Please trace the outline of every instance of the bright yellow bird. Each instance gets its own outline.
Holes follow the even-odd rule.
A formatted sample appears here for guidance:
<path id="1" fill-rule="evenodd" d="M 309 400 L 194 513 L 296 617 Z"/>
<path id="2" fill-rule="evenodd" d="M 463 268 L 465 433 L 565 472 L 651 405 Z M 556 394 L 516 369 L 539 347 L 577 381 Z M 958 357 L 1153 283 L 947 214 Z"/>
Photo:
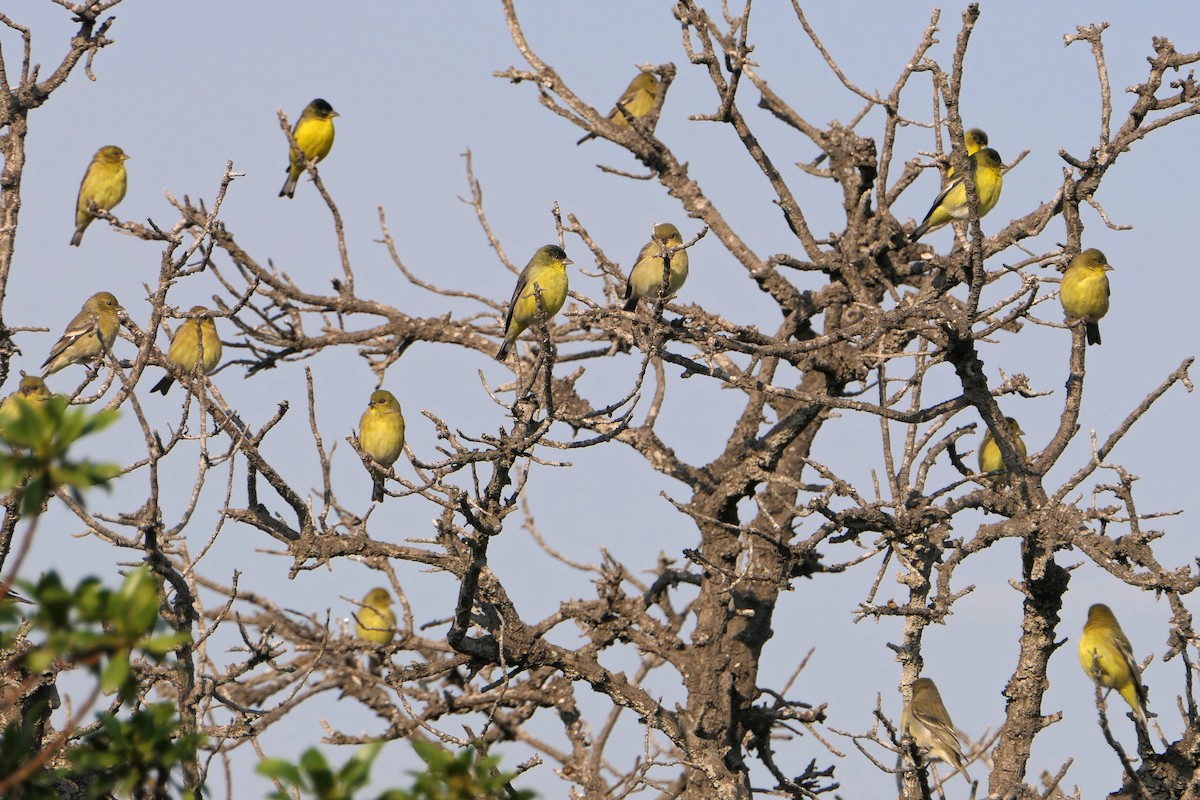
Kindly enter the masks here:
<path id="1" fill-rule="evenodd" d="M 405 438 L 405 424 L 399 402 L 390 391 L 378 390 L 371 394 L 368 407 L 360 419 L 359 444 L 364 452 L 385 468 L 390 468 L 398 459 L 403 449 Z M 372 502 L 382 502 L 386 496 L 384 488 L 384 476 L 370 469 L 374 483 Z"/>
<path id="2" fill-rule="evenodd" d="M 919 748 L 925 751 L 927 760 L 941 760 L 966 772 L 966 764 L 962 753 L 962 749 L 953 724 L 935 684 L 930 678 L 919 678 L 912 683 L 912 699 L 903 710 L 901 718 L 901 732 L 910 735 Z"/>
<path id="3" fill-rule="evenodd" d="M 662 254 L 664 250 L 682 245 L 683 240 L 677 227 L 669 223 L 655 225 L 652 238 L 641 250 L 627 280 L 624 295 L 626 311 L 633 311 L 641 298 L 658 299 L 667 267 Z M 682 249 L 669 256 L 669 274 L 666 297 L 671 297 L 681 288 L 688 276 L 689 263 L 687 251 Z"/>
<path id="4" fill-rule="evenodd" d="M 80 312 L 72 319 L 63 335 L 52 348 L 43 366 L 43 378 L 57 372 L 70 365 L 90 362 L 110 350 L 115 340 L 120 323 L 119 312 L 124 310 L 112 293 L 100 292 L 90 297 L 84 304 Z"/>
<path id="5" fill-rule="evenodd" d="M 968 158 L 976 153 L 982 148 L 988 146 L 988 138 L 986 133 L 981 129 L 973 128 L 966 131 L 964 135 L 964 144 Z M 946 174 L 947 180 L 953 177 L 955 170 L 951 164 Z"/>
<path id="6" fill-rule="evenodd" d="M 222 346 L 211 311 L 202 306 L 193 306 L 188 313 L 195 316 L 182 321 L 172 339 L 167 358 L 186 372 L 196 375 L 197 369 L 205 375 L 211 374 L 219 365 L 222 354 Z M 150 391 L 166 395 L 176 379 L 168 371 Z"/>
<path id="7" fill-rule="evenodd" d="M 978 453 L 980 474 L 989 475 L 994 482 L 1007 482 L 1007 468 L 1003 460 L 1000 449 L 994 438 L 992 431 L 988 429 L 985 434 Z M 1015 438 L 1018 451 L 1023 457 L 1027 455 L 1026 447 L 1021 437 L 1024 433 L 1017 421 L 1011 417 L 1004 418 Z"/>
<path id="8" fill-rule="evenodd" d="M 120 147 L 106 146 L 99 149 L 94 156 L 82 180 L 78 194 L 76 208 L 76 229 L 70 242 L 71 246 L 79 246 L 85 231 L 94 218 L 92 207 L 110 211 L 125 197 L 127 189 L 127 173 L 123 162 L 129 158 Z"/>
<path id="9" fill-rule="evenodd" d="M 625 114 L 635 118 L 641 118 L 650 112 L 654 105 L 660 86 L 657 76 L 652 73 L 642 72 L 630 83 L 625 92 L 618 101 L 616 106 L 608 116 L 608 120 L 623 130 L 629 127 L 629 121 Z M 597 137 L 598 133 L 587 133 L 576 144 L 578 145 Z"/>
<path id="10" fill-rule="evenodd" d="M 496 355 L 498 361 L 504 361 L 510 347 L 517 337 L 532 323 L 544 320 L 539 304 L 539 297 L 546 322 L 564 306 L 568 291 L 568 278 L 565 267 L 572 263 L 562 248 L 555 245 L 545 245 L 538 250 L 520 274 L 510 302 L 505 322 L 505 340 Z"/>
<path id="11" fill-rule="evenodd" d="M 0 406 L 0 437 L 4 436 L 2 428 L 17 421 L 20 417 L 20 406 L 38 407 L 51 399 L 52 395 L 42 378 L 32 375 L 22 376 L 17 390 L 4 399 Z"/>
<path id="12" fill-rule="evenodd" d="M 1080 662 L 1086 674 L 1094 679 L 1094 666 L 1098 664 L 1100 685 L 1109 689 L 1116 689 L 1130 706 L 1143 729 L 1148 730 L 1145 709 L 1148 701 L 1146 689 L 1141 680 L 1141 674 L 1130 643 L 1109 607 L 1103 604 L 1095 604 L 1090 607 L 1079 643 Z"/>
<path id="13" fill-rule="evenodd" d="M 307 161 L 320 162 L 330 153 L 335 137 L 333 118 L 339 116 L 328 102 L 320 98 L 316 98 L 303 111 L 293 130 L 293 137 L 300 151 L 291 149 L 288 170 L 288 176 L 278 196 L 293 198 L 300 175 L 305 171 Z"/>
<path id="14" fill-rule="evenodd" d="M 966 220 L 969 215 L 965 181 L 960 177 L 956 177 L 948 183 L 935 200 L 925 218 L 909 237 L 911 242 L 916 242 L 926 233 L 944 226 L 953 220 Z M 994 208 L 1000 197 L 1003 183 L 1002 160 L 995 149 L 985 148 L 970 156 L 969 162 L 978 195 L 978 212 L 980 219 Z"/>
<path id="15" fill-rule="evenodd" d="M 1109 281 L 1106 272 L 1113 269 L 1099 249 L 1091 248 L 1080 253 L 1071 260 L 1062 280 L 1060 298 L 1064 311 L 1068 317 L 1082 319 L 1085 323 L 1086 335 L 1088 344 L 1101 345 L 1101 338 L 1098 322 L 1109 310 L 1110 292 Z"/>
<path id="16" fill-rule="evenodd" d="M 385 588 L 377 587 L 370 590 L 363 599 L 362 607 L 355 612 L 356 626 L 356 635 L 360 640 L 380 646 L 386 645 L 394 641 L 396 618 L 391 606 L 391 595 Z M 383 659 L 379 654 L 374 653 L 369 656 L 369 665 L 372 671 L 378 673 L 382 667 Z"/>

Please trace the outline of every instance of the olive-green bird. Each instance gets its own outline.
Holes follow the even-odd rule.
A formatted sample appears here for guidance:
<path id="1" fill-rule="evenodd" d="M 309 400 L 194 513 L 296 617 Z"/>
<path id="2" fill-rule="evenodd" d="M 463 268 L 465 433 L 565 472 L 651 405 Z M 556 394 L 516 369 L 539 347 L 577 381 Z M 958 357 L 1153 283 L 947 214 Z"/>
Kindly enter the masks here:
<path id="1" fill-rule="evenodd" d="M 982 148 L 988 146 L 988 135 L 981 129 L 977 128 L 973 128 L 966 131 L 964 135 L 964 144 L 968 158 L 976 153 Z M 947 180 L 953 177 L 955 171 L 952 164 L 946 174 Z"/>
<path id="2" fill-rule="evenodd" d="M 910 242 L 916 242 L 927 233 L 942 227 L 954 220 L 965 220 L 969 217 L 966 184 L 961 176 L 950 181 L 936 198 L 922 223 L 910 235 Z M 993 209 L 1000 198 L 1003 182 L 1002 161 L 997 151 L 991 148 L 985 148 L 970 156 L 969 162 L 978 195 L 978 212 L 980 219 Z"/>
<path id="3" fill-rule="evenodd" d="M 77 198 L 76 211 L 76 229 L 70 242 L 71 246 L 79 246 L 85 231 L 94 218 L 93 207 L 110 212 L 126 195 L 127 187 L 127 175 L 124 163 L 129 157 L 118 146 L 106 146 L 99 149 L 94 156 L 82 180 Z"/>
<path id="4" fill-rule="evenodd" d="M 289 165 L 287 169 L 288 176 L 278 196 L 293 198 L 300 176 L 305 170 L 307 161 L 320 162 L 328 155 L 334 143 L 335 133 L 333 118 L 339 115 L 326 100 L 317 97 L 303 111 L 293 130 L 293 137 L 300 150 L 290 149 Z"/>
<path id="5" fill-rule="evenodd" d="M 930 678 L 918 678 L 912 684 L 912 698 L 903 710 L 901 718 L 901 732 L 910 735 L 918 747 L 925 751 L 928 761 L 941 760 L 966 773 L 966 765 L 962 752 L 962 748 L 953 724 L 935 684 Z"/>
<path id="6" fill-rule="evenodd" d="M 195 315 L 182 321 L 174 334 L 166 357 L 186 372 L 193 374 L 200 372 L 207 376 L 215 371 L 222 357 L 222 346 L 211 311 L 202 306 L 195 306 L 190 309 L 189 315 Z M 169 371 L 152 387 L 151 392 L 159 392 L 165 396 L 173 384 L 175 379 Z"/>
<path id="7" fill-rule="evenodd" d="M 669 269 L 666 297 L 670 298 L 681 288 L 688 276 L 689 263 L 687 251 L 680 249 L 669 256 L 669 266 L 664 263 L 663 252 L 669 248 L 681 246 L 683 242 L 680 232 L 673 224 L 655 224 L 651 240 L 641 250 L 627 280 L 624 293 L 624 311 L 634 311 L 640 298 L 659 299 L 665 272 Z"/>
<path id="8" fill-rule="evenodd" d="M 398 459 L 403 449 L 405 438 L 405 424 L 399 402 L 391 392 L 377 389 L 370 397 L 368 407 L 360 419 L 359 443 L 362 450 L 384 468 L 390 468 Z M 372 501 L 381 502 L 385 499 L 384 476 L 372 470 L 373 486 Z"/>
<path id="9" fill-rule="evenodd" d="M 116 338 L 120 323 L 119 312 L 124 310 L 112 293 L 100 292 L 90 297 L 84 304 L 80 312 L 72 319 L 63 335 L 52 348 L 43 366 L 43 378 L 57 372 L 70 365 L 90 362 L 101 356 L 104 352 L 110 350 Z"/>
<path id="10" fill-rule="evenodd" d="M 995 482 L 1006 482 L 1008 478 L 1007 473 L 1007 468 L 1003 460 L 1000 449 L 994 438 L 992 431 L 987 429 L 978 452 L 980 474 L 987 475 Z M 1004 418 L 1016 440 L 1017 449 L 1023 458 L 1027 455 L 1026 447 L 1021 437 L 1024 433 L 1017 421 L 1011 417 Z"/>
<path id="11" fill-rule="evenodd" d="M 625 114 L 635 118 L 641 118 L 650 112 L 654 105 L 660 86 L 659 79 L 652 73 L 642 72 L 631 82 L 607 118 L 618 127 L 624 129 L 629 127 L 629 121 Z M 595 138 L 599 135 L 593 132 L 587 134 L 577 141 L 578 145 Z"/>
<path id="12" fill-rule="evenodd" d="M 1096 679 L 1092 668 L 1098 664 L 1100 685 L 1109 689 L 1116 689 L 1130 706 L 1143 729 L 1148 730 L 1145 709 L 1148 701 L 1146 688 L 1141 680 L 1141 674 L 1130 643 L 1109 607 L 1103 604 L 1095 604 L 1090 607 L 1079 643 L 1079 653 L 1081 665 L 1089 678 Z"/>
<path id="13" fill-rule="evenodd" d="M 1064 311 L 1068 317 L 1082 319 L 1085 323 L 1087 344 L 1101 345 L 1101 338 L 1098 322 L 1109 310 L 1110 294 L 1109 280 L 1105 273 L 1113 269 L 1099 249 L 1091 248 L 1080 253 L 1071 260 L 1062 280 L 1060 298 Z"/>
<path id="14" fill-rule="evenodd" d="M 544 318 L 537 302 L 540 296 L 546 322 L 564 306 L 568 291 L 568 280 L 566 266 L 573 263 L 567 256 L 564 250 L 556 245 L 545 245 L 538 250 L 520 274 L 510 302 L 505 322 L 505 339 L 495 357 L 500 361 L 505 360 L 512 343 L 531 324 Z"/>

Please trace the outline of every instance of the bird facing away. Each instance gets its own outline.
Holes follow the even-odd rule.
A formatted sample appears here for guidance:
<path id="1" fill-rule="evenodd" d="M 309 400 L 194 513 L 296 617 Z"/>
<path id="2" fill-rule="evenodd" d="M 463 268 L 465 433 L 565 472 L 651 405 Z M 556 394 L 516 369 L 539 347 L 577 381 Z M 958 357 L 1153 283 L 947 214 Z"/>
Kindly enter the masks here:
<path id="1" fill-rule="evenodd" d="M 988 135 L 981 129 L 977 128 L 973 128 L 966 131 L 964 135 L 964 142 L 966 153 L 968 158 L 978 152 L 979 150 L 988 145 Z M 947 181 L 954 176 L 955 171 L 952 164 L 946 174 Z"/>
<path id="2" fill-rule="evenodd" d="M 300 150 L 290 149 L 289 165 L 287 169 L 288 176 L 278 196 L 293 198 L 300 175 L 304 172 L 307 161 L 320 162 L 330 153 L 335 137 L 333 118 L 339 116 L 328 102 L 318 97 L 306 106 L 293 129 L 293 137 Z"/>
<path id="3" fill-rule="evenodd" d="M 405 424 L 399 402 L 391 392 L 377 389 L 370 397 L 368 407 L 360 419 L 359 444 L 364 452 L 385 468 L 390 468 L 398 459 L 403 449 L 405 437 Z M 386 495 L 384 489 L 384 476 L 371 470 L 373 481 L 372 502 L 382 502 Z"/>
<path id="4" fill-rule="evenodd" d="M 202 306 L 195 306 L 190 309 L 189 314 L 198 316 L 183 320 L 177 328 L 166 357 L 185 371 L 193 374 L 197 373 L 197 360 L 200 359 L 199 371 L 206 375 L 211 374 L 219 365 L 222 354 L 222 344 L 217 332 L 215 322 L 209 310 Z M 151 392 L 159 392 L 165 396 L 175 380 L 169 371 L 152 387 Z"/>
<path id="5" fill-rule="evenodd" d="M 70 242 L 71 246 L 79 246 L 85 231 L 94 218 L 92 207 L 108 211 L 115 207 L 125 196 L 127 189 L 127 173 L 123 162 L 129 158 L 118 146 L 104 146 L 97 151 L 87 169 L 81 183 L 77 198 L 76 211 L 76 229 Z"/>
<path id="6" fill-rule="evenodd" d="M 567 256 L 564 250 L 556 245 L 545 245 L 537 251 L 520 274 L 509 305 L 505 323 L 505 339 L 495 357 L 499 361 L 503 361 L 516 338 L 532 323 L 543 319 L 542 311 L 539 307 L 539 297 L 544 313 L 544 320 L 548 322 L 562 307 L 568 294 L 568 278 L 565 267 L 573 262 Z"/>
<path id="7" fill-rule="evenodd" d="M 1007 468 L 1003 460 L 999 447 L 990 428 L 985 431 L 984 437 L 979 449 L 979 464 L 980 474 L 991 475 L 991 480 L 998 482 L 1006 482 L 1008 478 L 1007 473 Z M 1005 420 L 1016 441 L 1017 449 L 1023 458 L 1027 455 L 1026 447 L 1021 437 L 1024 432 L 1015 418 L 1005 416 Z"/>
<path id="8" fill-rule="evenodd" d="M 1140 670 L 1134 657 L 1131 645 L 1109 607 L 1103 604 L 1094 604 L 1089 608 L 1088 617 L 1079 641 L 1079 653 L 1081 665 L 1089 678 L 1095 679 L 1094 665 L 1098 666 L 1100 686 L 1110 689 L 1116 689 L 1132 709 L 1143 730 L 1148 730 L 1145 709 L 1148 701 L 1146 689 L 1141 680 Z"/>
<path id="9" fill-rule="evenodd" d="M 901 718 L 901 732 L 910 735 L 929 761 L 940 760 L 952 765 L 966 773 L 966 766 L 961 747 L 952 722 L 934 682 L 927 678 L 919 678 L 912 683 L 912 698 L 903 710 Z"/>
<path id="10" fill-rule="evenodd" d="M 625 129 L 629 127 L 629 121 L 625 113 L 634 118 L 644 117 L 654 106 L 660 85 L 658 78 L 653 73 L 643 72 L 635 77 L 608 116 L 609 120 L 619 128 Z M 577 145 L 598 137 L 595 132 L 587 134 L 577 141 Z"/>
<path id="11" fill-rule="evenodd" d="M 664 250 L 684 244 L 680 232 L 674 225 L 668 223 L 654 225 L 652 238 L 641 250 L 627 280 L 624 295 L 625 302 L 624 310 L 633 311 L 641 298 L 658 299 L 667 267 L 662 254 Z M 669 256 L 669 273 L 666 297 L 671 297 L 681 288 L 688 276 L 689 264 L 687 250 L 680 249 Z"/>
<path id="12" fill-rule="evenodd" d="M 966 220 L 969 215 L 966 185 L 961 175 L 950 181 L 936 198 L 923 221 L 910 236 L 910 242 L 916 242 L 927 233 L 942 227 L 954 220 Z M 981 219 L 995 207 L 1000 197 L 1003 183 L 1002 160 L 995 149 L 985 148 L 970 156 L 969 162 L 978 195 L 978 214 Z"/>
<path id="13" fill-rule="evenodd" d="M 120 323 L 119 312 L 124 310 L 112 293 L 100 292 L 90 297 L 84 304 L 81 310 L 70 322 L 61 338 L 57 341 L 43 365 L 43 378 L 55 373 L 72 364 L 87 363 L 99 357 L 106 351 L 110 350 L 115 340 Z"/>
<path id="14" fill-rule="evenodd" d="M 1062 279 L 1060 298 L 1065 314 L 1071 318 L 1082 319 L 1085 323 L 1087 344 L 1101 345 L 1101 338 L 1098 322 L 1109 310 L 1110 292 L 1109 281 L 1106 272 L 1113 269 L 1099 249 L 1091 248 L 1073 257 Z"/>

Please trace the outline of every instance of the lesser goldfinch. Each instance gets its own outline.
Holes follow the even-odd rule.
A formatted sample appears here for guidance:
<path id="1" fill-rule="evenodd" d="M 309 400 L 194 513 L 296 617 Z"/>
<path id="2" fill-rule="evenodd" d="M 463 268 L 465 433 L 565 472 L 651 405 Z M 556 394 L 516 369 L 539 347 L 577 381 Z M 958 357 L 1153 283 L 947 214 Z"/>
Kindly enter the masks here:
<path id="1" fill-rule="evenodd" d="M 209 310 L 202 306 L 194 306 L 189 311 L 189 315 L 199 315 L 182 321 L 173 336 L 167 358 L 187 372 L 195 373 L 197 369 L 197 360 L 202 359 L 198 369 L 205 375 L 211 374 L 219 365 L 222 354 L 222 344 L 217 332 L 215 322 Z M 152 387 L 151 392 L 159 392 L 165 396 L 175 380 L 169 371 Z"/>
<path id="2" fill-rule="evenodd" d="M 990 475 L 992 480 L 1002 482 L 1007 480 L 1007 468 L 1003 461 L 1000 449 L 994 438 L 992 431 L 987 429 L 978 452 L 980 473 L 986 475 Z M 1017 421 L 1011 417 L 1004 418 L 1016 440 L 1017 449 L 1023 457 L 1027 455 L 1026 447 L 1021 437 L 1024 433 Z"/>
<path id="3" fill-rule="evenodd" d="M 385 468 L 391 467 L 398 459 L 403 449 L 405 437 L 405 424 L 399 402 L 390 391 L 376 390 L 370 397 L 368 407 L 360 419 L 359 444 L 363 451 Z M 385 499 L 384 477 L 371 470 L 374 483 L 372 501 L 381 502 Z"/>
<path id="4" fill-rule="evenodd" d="M 631 82 L 607 118 L 617 126 L 624 129 L 629 127 L 629 122 L 622 109 L 631 117 L 640 118 L 648 114 L 654 105 L 660 85 L 656 75 L 648 72 L 642 72 Z M 587 134 L 577 141 L 577 145 L 597 137 L 595 132 Z"/>
<path id="5" fill-rule="evenodd" d="M 319 162 L 327 156 L 333 145 L 335 134 L 333 118 L 339 116 L 328 102 L 317 97 L 303 111 L 293 130 L 293 137 L 300 151 L 291 148 L 287 178 L 278 196 L 293 197 L 300 176 L 305 169 L 307 161 Z"/>
<path id="6" fill-rule="evenodd" d="M 42 378 L 32 375 L 22 376 L 17 390 L 4 399 L 0 406 L 0 437 L 4 436 L 2 429 L 4 425 L 11 424 L 20 418 L 19 406 L 26 405 L 36 407 L 40 406 L 50 399 L 52 395 Z"/>
<path id="7" fill-rule="evenodd" d="M 1091 248 L 1080 253 L 1071 260 L 1062 280 L 1060 298 L 1064 311 L 1068 317 L 1085 320 L 1087 344 L 1101 345 L 1101 338 L 1098 322 L 1109 310 L 1110 293 L 1109 280 L 1105 273 L 1113 269 L 1099 249 Z"/>
<path id="8" fill-rule="evenodd" d="M 562 307 L 568 294 L 568 278 L 565 267 L 572 262 L 558 245 L 545 245 L 538 250 L 520 274 L 510 302 L 505 322 L 505 339 L 496 355 L 497 360 L 504 361 L 512 343 L 531 323 L 543 319 L 538 302 L 539 297 L 544 312 L 544 320 L 549 321 Z"/>
<path id="9" fill-rule="evenodd" d="M 1109 607 L 1103 604 L 1094 604 L 1089 609 L 1088 618 L 1079 641 L 1079 653 L 1081 665 L 1089 678 L 1095 678 L 1093 670 L 1094 664 L 1098 665 L 1100 686 L 1110 689 L 1116 689 L 1130 706 L 1143 729 L 1148 730 L 1145 709 L 1147 702 L 1147 691 L 1141 680 L 1141 674 L 1130 643 Z"/>
<path id="10" fill-rule="evenodd" d="M 913 681 L 911 701 L 903 708 L 901 720 L 901 731 L 910 735 L 919 748 L 925 751 L 928 761 L 941 760 L 954 766 L 965 773 L 966 765 L 955 729 L 934 682 L 927 678 L 920 678 Z"/>
<path id="11" fill-rule="evenodd" d="M 641 250 L 627 280 L 624 295 L 626 311 L 634 311 L 640 298 L 658 299 L 666 267 L 662 254 L 664 250 L 682 245 L 683 241 L 680 233 L 676 226 L 669 224 L 655 224 L 651 240 Z M 673 296 L 687 279 L 689 264 L 687 250 L 680 249 L 669 256 L 669 276 L 667 290 L 667 297 Z"/>
<path id="12" fill-rule="evenodd" d="M 356 613 L 356 635 L 361 640 L 381 645 L 388 644 L 394 639 L 396 618 L 391 608 L 391 596 L 386 588 L 377 587 L 370 590 L 363 599 L 363 605 Z"/>
<path id="13" fill-rule="evenodd" d="M 120 324 L 119 313 L 124 310 L 112 293 L 100 292 L 90 297 L 84 304 L 81 310 L 71 321 L 61 338 L 57 341 L 43 365 L 43 378 L 73 364 L 88 363 L 112 348 Z"/>
<path id="14" fill-rule="evenodd" d="M 77 198 L 76 211 L 76 229 L 70 242 L 71 246 L 80 246 L 85 230 L 94 218 L 91 205 L 110 212 L 124 197 L 127 190 L 127 173 L 123 162 L 129 158 L 118 146 L 106 146 L 99 149 L 94 156 L 82 180 Z"/>
<path id="15" fill-rule="evenodd" d="M 926 233 L 939 228 L 954 220 L 966 220 L 969 214 L 965 181 L 959 176 L 950 181 L 934 201 L 924 220 L 910 235 L 910 242 L 916 242 Z M 985 148 L 970 156 L 969 163 L 975 183 L 978 196 L 978 214 L 980 219 L 993 209 L 999 200 L 1003 183 L 1002 162 L 998 152 L 991 148 Z"/>
<path id="16" fill-rule="evenodd" d="M 976 153 L 982 148 L 988 146 L 988 138 L 986 132 L 978 128 L 973 128 L 966 131 L 964 135 L 964 144 L 968 158 Z M 952 164 L 946 174 L 947 179 L 952 178 L 955 171 Z"/>

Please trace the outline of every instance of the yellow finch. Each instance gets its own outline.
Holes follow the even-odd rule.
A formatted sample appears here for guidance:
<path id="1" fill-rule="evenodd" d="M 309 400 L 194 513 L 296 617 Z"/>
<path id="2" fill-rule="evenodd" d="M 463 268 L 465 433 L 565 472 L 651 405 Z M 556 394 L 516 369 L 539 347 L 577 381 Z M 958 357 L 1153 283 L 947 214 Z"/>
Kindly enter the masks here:
<path id="1" fill-rule="evenodd" d="M 1110 689 L 1116 689 L 1130 706 L 1142 728 L 1148 730 L 1145 709 L 1147 702 L 1147 692 L 1141 680 L 1140 670 L 1134 657 L 1131 645 L 1109 607 L 1103 604 L 1095 604 L 1090 607 L 1079 643 L 1080 662 L 1086 674 L 1091 678 L 1095 677 L 1093 670 L 1094 664 L 1098 665 L 1100 686 Z"/>
<path id="2" fill-rule="evenodd" d="M 647 72 L 642 72 L 631 82 L 613 110 L 607 118 L 618 127 L 624 129 L 629 127 L 629 121 L 625 113 L 634 118 L 644 117 L 653 108 L 660 86 L 657 76 Z M 597 137 L 595 132 L 587 134 L 577 141 L 577 145 Z"/>
<path id="3" fill-rule="evenodd" d="M 278 196 L 293 197 L 300 176 L 305 169 L 307 161 L 319 162 L 327 156 L 332 147 L 335 136 L 333 118 L 339 116 L 328 102 L 317 97 L 303 111 L 293 130 L 293 137 L 300 151 L 290 149 L 290 162 L 287 170 L 288 176 Z"/>
<path id="4" fill-rule="evenodd" d="M 901 720 L 901 732 L 910 735 L 918 747 L 925 751 L 928 761 L 941 760 L 965 771 L 966 766 L 959 741 L 952 722 L 934 682 L 926 677 L 913 681 L 911 701 L 903 709 Z"/>
<path id="5" fill-rule="evenodd" d="M 396 619 L 391 607 L 391 595 L 385 588 L 377 587 L 369 591 L 363 599 L 362 605 L 355 614 L 356 624 L 356 634 L 359 639 L 380 646 L 389 644 L 394 640 Z M 382 658 L 377 654 L 372 654 L 369 658 L 369 664 L 373 672 L 379 672 L 382 665 Z"/>
<path id="6" fill-rule="evenodd" d="M 183 320 L 177 329 L 172 339 L 167 358 L 187 372 L 195 374 L 197 370 L 206 375 L 211 374 L 219 365 L 222 354 L 222 347 L 211 312 L 203 306 L 193 306 L 188 313 L 196 316 Z M 175 381 L 168 371 L 150 391 L 159 392 L 165 396 Z"/>
<path id="7" fill-rule="evenodd" d="M 964 135 L 964 143 L 966 150 L 966 155 L 969 157 L 988 145 L 988 138 L 986 133 L 981 129 L 973 128 L 966 131 Z M 955 170 L 951 165 L 946 174 L 947 179 L 953 178 Z"/>
<path id="8" fill-rule="evenodd" d="M 1075 256 L 1071 261 L 1062 279 L 1060 299 L 1067 317 L 1082 319 L 1085 323 L 1087 344 L 1101 345 L 1101 339 L 1098 321 L 1109 311 L 1110 290 L 1108 278 L 1105 273 L 1113 269 L 1099 249 L 1091 248 Z"/>
<path id="9" fill-rule="evenodd" d="M 123 162 L 129 158 L 118 146 L 106 146 L 99 149 L 94 156 L 81 183 L 77 199 L 76 228 L 70 244 L 79 247 L 85 230 L 94 218 L 92 207 L 109 211 L 123 199 L 127 190 L 127 173 Z"/>
<path id="10" fill-rule="evenodd" d="M 377 389 L 370 397 L 368 408 L 360 418 L 359 442 L 363 451 L 385 468 L 390 468 L 398 459 L 403 449 L 405 437 L 405 424 L 399 403 L 391 392 Z M 384 477 L 371 469 L 374 484 L 372 501 L 381 502 L 385 498 Z"/>
<path id="11" fill-rule="evenodd" d="M 654 226 L 652 239 L 640 251 L 626 283 L 624 295 L 626 311 L 634 311 L 640 298 L 658 299 L 666 268 L 662 252 L 670 248 L 682 245 L 683 241 L 679 230 L 673 224 L 659 224 Z M 673 296 L 688 278 L 688 251 L 680 249 L 669 256 L 669 274 L 666 297 Z"/>
<path id="12" fill-rule="evenodd" d="M 53 374 L 70 365 L 90 362 L 112 348 L 120 324 L 119 313 L 124 310 L 112 293 L 100 292 L 90 297 L 84 304 L 81 310 L 71 321 L 61 338 L 57 341 L 43 365 L 43 377 Z"/>
<path id="13" fill-rule="evenodd" d="M 980 474 L 991 475 L 990 479 L 999 482 L 1007 481 L 1007 467 L 1003 461 L 1000 449 L 994 438 L 992 431 L 988 429 L 985 434 L 978 453 Z M 1024 433 L 1017 421 L 1011 417 L 1004 418 L 1016 440 L 1017 449 L 1023 457 L 1027 455 L 1026 447 L 1021 437 Z"/>
<path id="14" fill-rule="evenodd" d="M 928 232 L 938 229 L 953 220 L 966 220 L 969 214 L 965 181 L 959 176 L 950 181 L 934 201 L 924 220 L 910 235 L 910 241 L 915 242 Z M 993 209 L 999 200 L 1003 183 L 1001 156 L 994 149 L 985 148 L 970 156 L 969 162 L 978 195 L 978 214 L 980 219 Z"/>
<path id="15" fill-rule="evenodd" d="M 545 245 L 538 250 L 520 274 L 510 302 L 505 322 L 505 339 L 495 358 L 500 361 L 504 360 L 512 343 L 530 324 L 543 319 L 538 300 L 544 309 L 544 320 L 548 322 L 562 307 L 568 294 L 568 279 L 565 266 L 573 263 L 561 248 L 555 245 Z"/>
<path id="16" fill-rule="evenodd" d="M 20 406 L 39 407 L 53 396 L 42 378 L 30 375 L 22 377 L 17 390 L 4 399 L 0 406 L 0 428 L 15 423 L 20 417 Z M 1 437 L 4 431 L 0 430 Z"/>

